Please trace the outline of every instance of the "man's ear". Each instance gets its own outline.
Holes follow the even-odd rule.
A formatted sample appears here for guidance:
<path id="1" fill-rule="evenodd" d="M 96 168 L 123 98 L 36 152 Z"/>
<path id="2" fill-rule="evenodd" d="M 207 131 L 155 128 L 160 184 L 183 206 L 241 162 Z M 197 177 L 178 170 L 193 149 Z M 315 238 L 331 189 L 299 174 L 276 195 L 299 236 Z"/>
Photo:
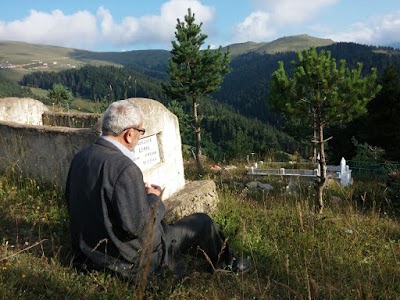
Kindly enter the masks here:
<path id="1" fill-rule="evenodd" d="M 125 142 L 126 143 L 130 145 L 132 142 L 133 137 L 132 136 L 132 130 L 126 130 L 123 136 L 123 138 Z"/>

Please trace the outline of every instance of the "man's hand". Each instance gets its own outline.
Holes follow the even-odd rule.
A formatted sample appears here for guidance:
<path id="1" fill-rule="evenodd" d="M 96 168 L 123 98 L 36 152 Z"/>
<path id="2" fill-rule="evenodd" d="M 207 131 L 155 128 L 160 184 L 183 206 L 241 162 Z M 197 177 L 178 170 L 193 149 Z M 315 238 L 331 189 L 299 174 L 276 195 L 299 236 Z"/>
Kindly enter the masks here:
<path id="1" fill-rule="evenodd" d="M 157 185 L 153 184 L 145 183 L 145 186 L 147 194 L 154 194 L 158 196 L 159 197 L 161 197 L 163 191 L 161 187 Z"/>

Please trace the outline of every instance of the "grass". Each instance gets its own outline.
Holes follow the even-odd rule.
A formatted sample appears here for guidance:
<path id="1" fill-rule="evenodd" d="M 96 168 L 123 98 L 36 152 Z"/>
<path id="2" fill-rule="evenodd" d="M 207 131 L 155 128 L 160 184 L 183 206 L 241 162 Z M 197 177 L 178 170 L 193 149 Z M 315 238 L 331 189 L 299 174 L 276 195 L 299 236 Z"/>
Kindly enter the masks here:
<path id="1" fill-rule="evenodd" d="M 384 186 L 376 181 L 362 182 L 355 181 L 355 185 L 345 189 L 333 184 L 328 189 L 326 202 L 327 206 L 323 215 L 312 214 L 312 195 L 307 182 L 298 182 L 297 189 L 290 195 L 286 190 L 287 181 L 281 177 L 259 178 L 246 178 L 240 168 L 230 172 L 210 173 L 205 176 L 213 179 L 218 183 L 220 206 L 213 216 L 223 228 L 231 245 L 240 254 L 253 260 L 253 268 L 250 273 L 239 275 L 218 271 L 214 273 L 205 272 L 187 257 L 188 263 L 192 268 L 184 279 L 178 279 L 166 272 L 149 282 L 143 297 L 147 299 L 398 299 L 400 295 L 400 226 L 398 218 L 392 213 L 390 202 L 386 201 Z M 68 257 L 69 251 L 68 217 L 62 191 L 54 187 L 47 187 L 9 172 L 0 176 L 0 299 L 141 299 L 140 288 L 135 282 L 128 282 L 110 274 L 100 272 L 82 273 L 73 268 Z M 274 186 L 274 191 L 249 193 L 242 184 L 253 179 L 267 181 Z M 188 167 L 187 174 L 195 174 L 193 170 Z"/>

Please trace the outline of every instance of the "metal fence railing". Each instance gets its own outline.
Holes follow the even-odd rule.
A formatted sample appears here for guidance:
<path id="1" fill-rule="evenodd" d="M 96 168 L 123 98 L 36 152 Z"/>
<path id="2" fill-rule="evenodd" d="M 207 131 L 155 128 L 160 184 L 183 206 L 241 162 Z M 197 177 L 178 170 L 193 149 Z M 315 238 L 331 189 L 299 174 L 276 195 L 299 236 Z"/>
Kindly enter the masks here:
<path id="1" fill-rule="evenodd" d="M 348 160 L 347 163 L 352 171 L 354 176 L 355 175 L 363 175 L 367 176 L 369 175 L 381 177 L 385 177 L 389 174 L 387 173 L 400 169 L 400 163 L 388 162 L 380 162 L 362 161 Z"/>

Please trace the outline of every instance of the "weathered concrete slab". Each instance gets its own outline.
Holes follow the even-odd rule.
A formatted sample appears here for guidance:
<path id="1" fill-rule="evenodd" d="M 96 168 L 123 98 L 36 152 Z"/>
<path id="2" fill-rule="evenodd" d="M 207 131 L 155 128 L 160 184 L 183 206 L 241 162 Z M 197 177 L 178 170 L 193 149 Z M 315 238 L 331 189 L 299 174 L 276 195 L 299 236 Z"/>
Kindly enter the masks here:
<path id="1" fill-rule="evenodd" d="M 215 182 L 211 180 L 203 180 L 199 181 L 190 181 L 186 182 L 185 187 L 171 198 L 165 200 L 164 203 L 170 216 L 173 216 L 178 218 L 189 215 L 189 214 L 199 212 L 209 213 L 216 209 L 219 201 Z"/>

